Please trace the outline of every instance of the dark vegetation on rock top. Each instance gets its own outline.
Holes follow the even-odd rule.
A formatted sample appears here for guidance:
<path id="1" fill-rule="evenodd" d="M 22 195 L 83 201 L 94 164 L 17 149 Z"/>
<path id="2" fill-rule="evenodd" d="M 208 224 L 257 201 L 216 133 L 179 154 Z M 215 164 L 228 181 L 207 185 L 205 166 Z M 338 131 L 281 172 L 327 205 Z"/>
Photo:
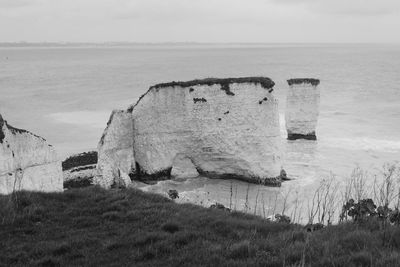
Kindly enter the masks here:
<path id="1" fill-rule="evenodd" d="M 197 86 L 206 85 L 211 86 L 217 84 L 221 86 L 221 90 L 225 91 L 228 96 L 234 96 L 234 93 L 230 89 L 230 84 L 235 83 L 251 83 L 260 84 L 263 88 L 267 89 L 271 93 L 275 84 L 270 78 L 264 77 L 241 77 L 239 78 L 211 78 L 199 79 L 188 81 L 175 81 L 167 83 L 162 83 L 151 86 L 147 92 L 141 96 L 135 104 L 130 106 L 127 110 L 128 112 L 132 112 L 136 105 L 140 102 L 143 97 L 153 89 L 158 89 L 177 86 L 185 88 Z M 189 92 L 193 92 L 193 88 L 189 88 Z"/>
<path id="2" fill-rule="evenodd" d="M 383 230 L 375 220 L 360 224 L 348 222 L 334 226 L 306 228 L 296 224 L 270 222 L 259 217 L 220 208 L 204 208 L 189 204 L 177 204 L 164 197 L 132 189 L 126 190 L 105 190 L 95 187 L 69 190 L 63 193 L 39 193 L 19 192 L 9 196 L 0 196 L 0 266 L 400 266 L 400 230 L 399 226 L 389 225 Z"/>
<path id="3" fill-rule="evenodd" d="M 2 129 L 4 125 L 15 135 L 17 133 L 22 134 L 27 133 L 25 134 L 29 134 L 41 139 L 41 140 L 46 141 L 45 139 L 41 137 L 26 130 L 22 129 L 16 128 L 7 123 L 7 121 L 3 119 L 3 118 L 0 113 L 0 143 L 3 143 L 4 137 L 5 139 L 5 134 Z M 50 144 L 49 146 L 51 146 Z"/>
<path id="4" fill-rule="evenodd" d="M 62 162 L 62 170 L 64 171 L 72 169 L 77 167 L 81 167 L 83 166 L 97 164 L 98 156 L 96 151 L 89 151 L 91 152 L 86 152 L 70 156 Z"/>
<path id="5" fill-rule="evenodd" d="M 312 85 L 315 86 L 319 85 L 320 81 L 319 79 L 307 78 L 297 78 L 295 79 L 291 79 L 287 80 L 289 86 L 294 84 L 298 84 L 307 83 Z"/>
<path id="6" fill-rule="evenodd" d="M 211 78 L 199 79 L 188 81 L 175 81 L 167 83 L 162 83 L 154 85 L 150 89 L 154 88 L 157 89 L 161 88 L 178 86 L 183 88 L 197 86 L 206 85 L 211 86 L 217 84 L 221 85 L 223 91 L 227 85 L 234 83 L 253 83 L 260 84 L 263 88 L 268 89 L 272 88 L 276 84 L 272 80 L 266 77 L 241 77 L 239 78 Z"/>

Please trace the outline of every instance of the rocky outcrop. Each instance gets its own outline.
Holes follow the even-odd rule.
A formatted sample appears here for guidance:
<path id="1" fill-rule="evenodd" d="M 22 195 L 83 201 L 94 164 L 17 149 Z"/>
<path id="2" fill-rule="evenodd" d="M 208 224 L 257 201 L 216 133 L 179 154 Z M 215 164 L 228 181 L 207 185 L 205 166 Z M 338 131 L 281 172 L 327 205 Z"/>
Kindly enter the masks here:
<path id="1" fill-rule="evenodd" d="M 195 166 L 190 158 L 183 154 L 179 154 L 177 155 L 176 155 L 172 164 L 171 175 L 171 177 L 176 179 L 189 178 L 193 178 L 199 176 L 199 174 Z"/>
<path id="2" fill-rule="evenodd" d="M 110 188 L 114 186 L 128 186 L 132 182 L 130 177 L 134 174 L 135 166 L 133 143 L 133 120 L 131 112 L 119 110 L 114 110 L 111 115 L 104 132 L 98 145 L 98 162 L 97 167 L 99 171 L 100 175 L 95 178 L 94 183 L 106 188 Z"/>
<path id="3" fill-rule="evenodd" d="M 63 191 L 63 179 L 62 175 L 61 164 L 58 160 L 55 150 L 52 146 L 48 144 L 46 140 L 25 130 L 15 128 L 8 124 L 0 115 L 0 194 L 8 194 L 14 191 L 23 190 L 51 192 Z"/>
<path id="4" fill-rule="evenodd" d="M 93 184 L 93 178 L 97 176 L 97 171 L 96 167 L 98 159 L 97 152 L 95 151 L 90 151 L 70 156 L 62 162 L 63 175 L 64 179 L 64 187 L 65 189 L 85 187 Z"/>
<path id="5" fill-rule="evenodd" d="M 260 77 L 194 80 L 187 82 L 173 82 L 153 86 L 133 105 L 126 111 L 117 111 L 113 113 L 99 145 L 99 170 L 103 174 L 102 183 L 107 186 L 122 172 L 141 180 L 170 178 L 171 174 L 176 177 L 194 176 L 199 174 L 214 178 L 233 178 L 258 183 L 276 184 L 281 170 L 281 147 L 279 125 L 278 103 L 273 94 L 274 82 L 268 78 Z"/>
<path id="6" fill-rule="evenodd" d="M 287 134 L 288 132 L 288 140 L 304 139 L 311 140 L 316 140 L 316 129 L 319 112 L 320 95 L 320 91 L 318 87 L 320 81 L 316 79 L 310 79 L 306 78 L 304 79 L 292 79 L 288 80 L 289 88 L 287 96 L 286 117 L 285 115 Z"/>

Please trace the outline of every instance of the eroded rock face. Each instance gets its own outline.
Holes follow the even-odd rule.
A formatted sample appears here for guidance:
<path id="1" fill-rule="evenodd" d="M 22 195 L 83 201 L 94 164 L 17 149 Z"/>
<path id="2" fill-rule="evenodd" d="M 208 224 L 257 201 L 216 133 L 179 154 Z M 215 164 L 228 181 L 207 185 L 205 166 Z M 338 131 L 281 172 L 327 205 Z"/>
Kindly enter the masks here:
<path id="1" fill-rule="evenodd" d="M 191 159 L 184 155 L 180 154 L 178 154 L 173 161 L 171 172 L 171 177 L 177 179 L 189 178 L 193 178 L 199 176 L 199 174 L 194 164 Z"/>
<path id="2" fill-rule="evenodd" d="M 311 140 L 316 140 L 316 129 L 319 112 L 320 95 L 320 91 L 318 87 L 319 83 L 318 79 L 294 79 L 288 80 L 289 88 L 287 96 L 286 117 L 285 115 L 287 134 L 288 132 L 288 140 L 304 139 Z"/>
<path id="3" fill-rule="evenodd" d="M 130 176 L 132 176 L 135 168 L 135 164 L 133 146 L 133 121 L 131 112 L 120 110 L 114 110 L 111 115 L 108 124 L 98 145 L 98 162 L 97 166 L 100 176 L 94 178 L 94 183 L 106 188 L 109 188 L 113 186 L 128 186 L 131 182 Z"/>
<path id="4" fill-rule="evenodd" d="M 54 148 L 48 144 L 46 140 L 25 130 L 15 128 L 8 124 L 0 115 L 0 194 L 8 194 L 14 191 L 23 190 L 51 192 L 63 191 L 63 178 L 62 174 L 61 163 L 58 159 Z"/>
<path id="5" fill-rule="evenodd" d="M 118 168 L 116 158 L 121 159 L 117 152 L 118 142 L 124 143 L 123 148 L 129 156 L 129 160 L 124 161 L 127 168 L 133 161 L 135 177 L 142 180 L 164 178 L 172 175 L 176 177 L 193 176 L 199 174 L 217 178 L 234 178 L 259 183 L 279 176 L 281 168 L 281 148 L 279 126 L 278 104 L 273 94 L 274 82 L 268 78 L 258 77 L 249 78 L 196 80 L 187 82 L 175 82 L 155 85 L 132 106 L 126 111 L 119 111 L 120 119 L 115 119 L 113 115 L 104 136 L 111 136 L 107 151 L 109 151 L 102 164 L 112 169 Z M 99 145 L 99 164 L 103 148 L 105 143 L 104 139 Z M 107 173 L 105 180 L 109 180 Z"/>
<path id="6" fill-rule="evenodd" d="M 67 189 L 74 188 L 78 188 L 92 185 L 94 177 L 96 177 L 98 173 L 96 166 L 97 165 L 98 157 L 97 152 L 93 151 L 72 155 L 62 162 L 62 166 L 64 181 L 64 188 Z"/>

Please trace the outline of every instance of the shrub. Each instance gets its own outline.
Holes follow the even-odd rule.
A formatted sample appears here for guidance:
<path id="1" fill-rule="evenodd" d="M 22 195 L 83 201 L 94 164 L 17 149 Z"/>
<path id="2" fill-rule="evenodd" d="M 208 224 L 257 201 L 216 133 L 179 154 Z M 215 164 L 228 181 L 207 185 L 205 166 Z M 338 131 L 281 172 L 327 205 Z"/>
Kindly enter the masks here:
<path id="1" fill-rule="evenodd" d="M 398 208 L 396 208 L 396 209 L 390 212 L 389 217 L 390 222 L 396 225 L 400 225 L 400 212 Z"/>
<path id="2" fill-rule="evenodd" d="M 169 190 L 168 192 L 168 196 L 172 199 L 174 200 L 175 199 L 179 198 L 179 195 L 177 190 Z"/>

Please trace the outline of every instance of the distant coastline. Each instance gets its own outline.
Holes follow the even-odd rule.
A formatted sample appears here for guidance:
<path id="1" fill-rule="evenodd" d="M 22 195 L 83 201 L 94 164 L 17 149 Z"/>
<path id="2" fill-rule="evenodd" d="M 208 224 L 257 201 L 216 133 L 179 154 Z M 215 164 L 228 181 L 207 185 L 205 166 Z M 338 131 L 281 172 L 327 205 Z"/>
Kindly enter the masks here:
<path id="1" fill-rule="evenodd" d="M 256 47 L 299 47 L 328 46 L 358 46 L 381 45 L 399 45 L 395 43 L 279 43 L 247 42 L 220 42 L 222 43 L 214 42 L 28 42 L 23 41 L 19 42 L 0 42 L 0 48 L 66 48 L 64 47 L 73 48 L 82 48 L 87 47 L 94 48 L 98 47 L 102 48 L 111 47 L 181 47 L 250 47 L 258 48 Z"/>

